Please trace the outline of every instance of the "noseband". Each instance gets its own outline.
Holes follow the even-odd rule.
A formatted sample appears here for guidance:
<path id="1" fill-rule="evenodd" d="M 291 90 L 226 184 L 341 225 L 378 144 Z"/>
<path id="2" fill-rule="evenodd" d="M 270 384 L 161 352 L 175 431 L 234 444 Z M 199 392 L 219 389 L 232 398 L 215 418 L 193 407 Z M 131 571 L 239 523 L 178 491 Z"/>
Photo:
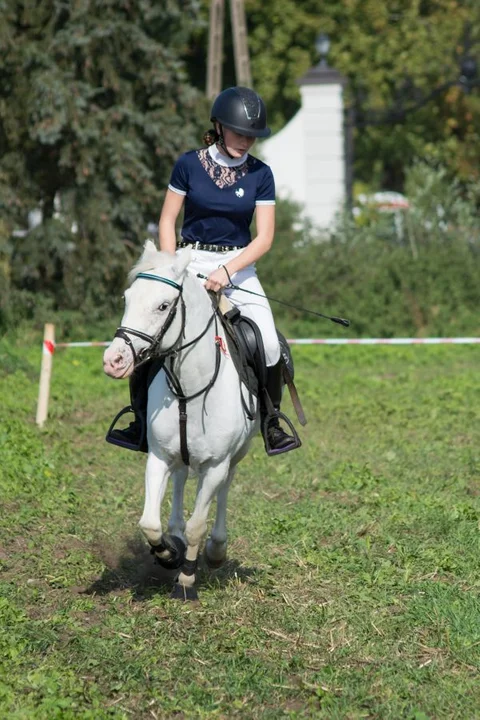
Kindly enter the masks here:
<path id="1" fill-rule="evenodd" d="M 125 326 L 120 326 L 116 331 L 114 337 L 122 338 L 132 352 L 134 361 L 134 366 L 138 366 L 139 355 L 137 355 L 130 336 L 135 336 L 149 343 L 150 347 L 149 357 L 140 357 L 142 363 L 154 354 L 172 323 L 176 314 L 178 304 L 181 299 L 182 319 L 182 323 L 179 335 L 172 347 L 160 354 L 167 355 L 175 351 L 185 330 L 185 305 L 182 294 L 183 292 L 183 286 L 170 279 L 148 273 L 140 273 L 136 276 L 135 280 L 140 278 L 164 283 L 173 287 L 179 291 L 179 293 L 172 305 L 165 321 L 158 334 L 154 336 L 148 334 Z M 140 356 L 145 352 L 141 351 Z"/>

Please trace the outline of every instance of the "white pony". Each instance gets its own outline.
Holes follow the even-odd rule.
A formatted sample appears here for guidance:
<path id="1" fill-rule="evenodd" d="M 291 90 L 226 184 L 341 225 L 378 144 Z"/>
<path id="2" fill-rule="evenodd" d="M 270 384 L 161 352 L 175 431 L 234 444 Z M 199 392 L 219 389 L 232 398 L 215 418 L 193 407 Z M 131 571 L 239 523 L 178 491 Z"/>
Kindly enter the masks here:
<path id="1" fill-rule="evenodd" d="M 219 567 L 226 558 L 227 539 L 226 522 L 227 495 L 238 463 L 246 454 L 252 439 L 259 429 L 258 413 L 254 404 L 254 417 L 247 411 L 238 374 L 228 354 L 224 332 L 216 317 L 211 299 L 199 279 L 187 270 L 190 260 L 190 250 L 186 249 L 175 256 L 157 251 L 153 242 L 147 241 L 143 254 L 129 276 L 130 286 L 125 293 L 125 310 L 119 330 L 104 355 L 104 372 L 114 378 L 127 378 L 147 354 L 165 357 L 164 366 L 155 377 L 149 388 L 147 416 L 148 455 L 145 478 L 145 505 L 139 525 L 160 563 L 166 567 L 181 568 L 171 597 L 196 600 L 195 575 L 199 550 L 207 531 L 207 519 L 212 499 L 217 498 L 216 518 L 204 550 L 209 566 Z M 183 497 L 189 466 L 198 476 L 198 489 L 193 513 L 186 524 L 184 520 Z M 166 533 L 162 528 L 160 509 L 170 474 L 173 481 L 172 510 Z M 186 430 L 181 428 L 180 410 L 186 411 Z M 178 397 L 183 395 L 186 399 L 183 406 Z"/>

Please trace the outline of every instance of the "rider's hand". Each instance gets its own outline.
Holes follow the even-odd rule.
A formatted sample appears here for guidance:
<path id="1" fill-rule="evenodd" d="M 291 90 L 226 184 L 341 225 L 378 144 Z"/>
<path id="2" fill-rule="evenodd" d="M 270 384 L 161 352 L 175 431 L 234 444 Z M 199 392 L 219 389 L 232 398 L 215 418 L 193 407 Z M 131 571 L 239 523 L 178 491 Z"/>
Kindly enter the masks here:
<path id="1" fill-rule="evenodd" d="M 211 273 L 205 283 L 205 289 L 217 292 L 229 284 L 229 279 L 226 271 L 222 266 Z"/>

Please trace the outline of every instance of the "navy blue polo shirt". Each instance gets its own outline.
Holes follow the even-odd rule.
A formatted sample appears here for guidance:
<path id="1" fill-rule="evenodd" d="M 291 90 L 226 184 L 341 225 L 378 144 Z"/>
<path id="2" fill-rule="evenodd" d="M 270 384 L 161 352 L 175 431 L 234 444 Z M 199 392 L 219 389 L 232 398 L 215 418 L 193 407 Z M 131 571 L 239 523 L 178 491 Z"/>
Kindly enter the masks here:
<path id="1" fill-rule="evenodd" d="M 185 196 L 184 218 L 181 234 L 184 241 L 192 243 L 202 243 L 245 247 L 251 240 L 250 226 L 256 205 L 275 205 L 275 187 L 273 175 L 270 167 L 257 158 L 247 154 L 235 161 L 220 155 L 215 146 L 203 149 L 190 151 L 180 156 L 173 169 L 168 189 Z"/>

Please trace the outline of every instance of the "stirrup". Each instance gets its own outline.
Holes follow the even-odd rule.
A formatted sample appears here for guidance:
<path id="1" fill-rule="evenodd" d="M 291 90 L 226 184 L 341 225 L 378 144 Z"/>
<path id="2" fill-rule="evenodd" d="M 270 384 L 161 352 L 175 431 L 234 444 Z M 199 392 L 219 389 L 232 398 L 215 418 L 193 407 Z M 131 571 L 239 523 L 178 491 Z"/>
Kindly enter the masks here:
<path id="1" fill-rule="evenodd" d="M 265 417 L 262 424 L 262 435 L 264 440 L 265 448 L 267 455 L 271 456 L 287 452 L 301 447 L 302 445 L 301 441 L 295 428 L 287 416 L 279 410 L 275 410 L 274 413 L 268 413 Z M 276 418 L 284 422 L 288 427 L 291 432 L 293 439 L 291 443 L 282 448 L 272 448 L 268 439 L 268 428 L 271 421 Z"/>
<path id="2" fill-rule="evenodd" d="M 147 446 L 146 441 L 146 424 L 144 418 L 136 413 L 131 405 L 129 405 L 122 409 L 114 418 L 105 437 L 105 440 L 110 443 L 134 451 L 146 451 Z M 114 429 L 115 425 L 122 416 L 129 413 L 134 413 L 134 415 L 140 424 L 141 429 L 140 434 L 140 440 L 136 443 L 132 442 L 125 438 L 121 435 L 124 431 Z"/>

